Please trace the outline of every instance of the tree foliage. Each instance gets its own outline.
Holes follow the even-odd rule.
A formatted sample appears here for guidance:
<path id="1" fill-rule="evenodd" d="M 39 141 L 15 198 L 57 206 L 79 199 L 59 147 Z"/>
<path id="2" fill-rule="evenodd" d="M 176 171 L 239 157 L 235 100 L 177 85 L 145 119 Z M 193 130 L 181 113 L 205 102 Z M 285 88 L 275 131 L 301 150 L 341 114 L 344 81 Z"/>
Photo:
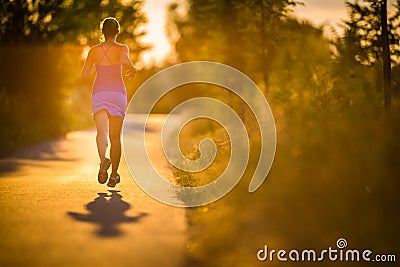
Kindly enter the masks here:
<path id="1" fill-rule="evenodd" d="M 362 102 L 366 100 L 370 101 L 374 100 L 380 102 L 383 98 L 384 77 L 382 69 L 383 67 L 383 47 L 384 41 L 382 37 L 381 12 L 382 1 L 376 1 L 364 0 L 362 1 L 346 2 L 348 9 L 348 17 L 342 26 L 344 30 L 343 36 L 337 36 L 333 43 L 334 43 L 336 51 L 334 69 L 335 76 L 337 77 L 335 84 L 336 94 L 343 100 L 348 103 Z M 400 56 L 400 47 L 399 43 L 400 37 L 400 12 L 399 5 L 400 1 L 397 1 L 393 11 L 388 14 L 388 35 L 392 70 L 394 79 L 392 88 L 395 92 L 399 92 L 400 88 L 397 81 L 396 76 L 400 75 L 398 71 L 398 67 Z M 387 106 L 388 99 L 385 98 L 385 102 Z M 385 92 L 386 95 L 391 92 Z"/>
<path id="2" fill-rule="evenodd" d="M 372 0 L 364 0 L 354 2 L 346 1 L 346 5 L 348 9 L 349 18 L 345 20 L 343 25 L 345 32 L 344 36 L 339 39 L 338 46 L 340 51 L 354 57 L 355 61 L 363 65 L 373 65 L 382 61 L 382 47 L 381 10 L 382 0 L 378 1 Z M 400 2 L 399 0 L 397 3 L 397 12 L 388 17 L 388 32 L 391 48 L 391 55 L 393 62 L 398 61 L 400 54 L 399 38 L 400 14 L 398 7 Z M 346 46 L 341 48 L 340 45 Z"/>
<path id="3" fill-rule="evenodd" d="M 93 44 L 97 43 L 100 37 L 100 33 L 99 28 L 101 20 L 110 16 L 115 17 L 119 20 L 122 30 L 119 40 L 128 44 L 138 54 L 147 48 L 139 39 L 146 33 L 141 26 L 146 22 L 146 18 L 141 10 L 142 8 L 142 1 L 124 1 L 112 0 L 100 1 L 96 0 L 80 1 L 53 0 L 41 1 L 39 0 L 27 1 L 20 0 L 12 1 L 1 0 L 2 11 L 2 16 L 0 30 L 0 45 L 43 44 L 63 44 L 67 43 L 78 44 Z"/>
<path id="4" fill-rule="evenodd" d="M 226 6 L 216 1 L 189 1 L 187 16 L 180 16 L 176 5 L 171 6 L 170 19 L 176 22 L 170 26 L 179 60 L 213 60 L 230 64 L 245 72 L 261 87 L 268 88 L 268 99 L 276 120 L 278 139 L 276 154 L 267 182 L 254 194 L 248 194 L 248 186 L 254 171 L 251 166 L 257 164 L 259 150 L 251 148 L 263 145 L 258 143 L 259 133 L 253 129 L 249 131 L 251 152 L 249 164 L 241 182 L 226 197 L 211 205 L 194 210 L 191 215 L 189 260 L 195 266 L 254 266 L 254 253 L 259 247 L 250 244 L 263 244 L 268 240 L 268 247 L 300 247 L 307 243 L 321 250 L 337 238 L 338 233 L 347 233 L 347 237 L 355 247 L 370 243 L 379 244 L 381 250 L 389 251 L 397 248 L 398 225 L 400 217 L 392 211 L 399 201 L 399 165 L 395 162 L 400 152 L 398 138 L 400 131 L 399 123 L 400 113 L 398 99 L 394 100 L 390 113 L 383 112 L 382 76 L 382 58 L 380 1 L 368 1 L 348 3 L 349 17 L 345 21 L 346 29 L 343 36 L 325 37 L 323 29 L 286 15 L 284 1 L 223 1 L 231 5 Z M 398 6 L 388 19 L 390 36 L 394 87 L 399 85 L 398 38 L 398 22 L 399 10 Z M 187 173 L 178 172 L 178 181 L 190 185 L 212 181 L 207 172 Z M 218 153 L 225 153 L 225 160 L 230 158 L 229 138 L 223 135 L 222 127 L 212 132 L 212 138 L 219 141 Z M 193 131 L 193 150 L 197 151 L 199 136 L 197 131 Z M 226 167 L 220 161 L 213 173 L 221 173 Z M 359 219 L 355 221 L 343 220 L 352 216 Z M 231 105 L 229 96 L 222 100 Z M 227 10 L 233 10 L 235 14 L 226 15 Z M 309 232 L 318 233 L 310 237 Z"/>
<path id="5" fill-rule="evenodd" d="M 302 102 L 308 99 L 312 102 L 319 101 L 318 106 L 341 103 L 346 105 L 367 99 L 379 102 L 380 93 L 376 94 L 376 88 L 382 88 L 382 48 L 380 14 L 380 1 L 365 0 L 361 2 L 347 2 L 349 18 L 344 21 L 345 35 L 333 37 L 333 40 L 325 37 L 322 29 L 298 20 L 290 16 L 290 7 L 300 4 L 295 1 L 252 1 L 216 1 L 208 0 L 206 1 L 188 1 L 188 12 L 183 16 L 179 14 L 177 4 L 171 5 L 169 12 L 171 21 L 169 31 L 173 37 L 176 51 L 180 61 L 197 60 L 213 60 L 226 63 L 243 71 L 255 79 L 258 84 L 276 100 L 285 102 L 298 100 Z M 388 25 L 392 63 L 393 67 L 397 65 L 400 54 L 399 37 L 399 1 L 397 1 L 396 10 L 389 14 Z"/>
<path id="6" fill-rule="evenodd" d="M 254 76 L 260 76 L 263 83 L 264 93 L 268 92 L 271 86 L 272 66 L 276 58 L 277 51 L 285 37 L 283 29 L 287 23 L 290 7 L 297 5 L 299 1 L 289 0 L 251 0 L 241 1 L 233 0 L 217 1 L 210 0 L 206 1 L 189 1 L 189 11 L 184 19 L 171 12 L 175 27 L 180 37 L 174 46 L 181 60 L 196 59 L 206 60 L 210 59 L 228 64 Z"/>
<path id="7" fill-rule="evenodd" d="M 148 48 L 139 38 L 145 34 L 142 25 L 147 22 L 142 9 L 142 1 L 94 0 L 83 1 L 65 0 L 16 0 L 12 1 L 0 0 L 0 74 L 0 122 L 8 127 L 1 133 L 0 151 L 1 155 L 21 145 L 30 143 L 53 136 L 57 136 L 77 127 L 87 126 L 92 121 L 90 115 L 90 99 L 89 84 L 83 84 L 80 75 L 82 63 L 82 54 L 84 46 L 97 44 L 101 36 L 100 27 L 101 20 L 109 16 L 115 17 L 120 21 L 121 31 L 118 41 L 126 43 L 130 46 L 133 58 L 137 59 L 142 52 Z"/>

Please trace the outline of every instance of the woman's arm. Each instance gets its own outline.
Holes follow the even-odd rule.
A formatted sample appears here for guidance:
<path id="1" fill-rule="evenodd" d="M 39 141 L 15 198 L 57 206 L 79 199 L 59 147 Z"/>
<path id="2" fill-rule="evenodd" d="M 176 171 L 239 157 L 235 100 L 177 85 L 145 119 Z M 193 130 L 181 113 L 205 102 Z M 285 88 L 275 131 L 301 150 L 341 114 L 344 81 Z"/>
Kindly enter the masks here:
<path id="1" fill-rule="evenodd" d="M 90 49 L 86 60 L 85 61 L 82 71 L 82 78 L 86 79 L 87 78 L 88 78 L 94 74 L 95 70 L 94 66 L 93 51 L 94 50 Z"/>
<path id="2" fill-rule="evenodd" d="M 132 62 L 129 57 L 129 49 L 127 45 L 123 45 L 122 47 L 121 60 L 121 65 L 122 63 L 124 67 L 128 68 L 127 77 L 129 80 L 134 78 L 134 77 L 136 74 L 137 70 L 133 63 Z"/>

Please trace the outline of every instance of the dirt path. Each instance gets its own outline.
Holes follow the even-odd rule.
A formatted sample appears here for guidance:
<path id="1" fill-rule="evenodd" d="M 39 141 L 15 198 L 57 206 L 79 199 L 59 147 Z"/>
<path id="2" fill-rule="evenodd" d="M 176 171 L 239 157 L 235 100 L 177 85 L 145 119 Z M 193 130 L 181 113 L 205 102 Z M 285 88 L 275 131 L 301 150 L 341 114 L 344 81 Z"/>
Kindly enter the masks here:
<path id="1" fill-rule="evenodd" d="M 184 266 L 185 262 L 186 223 L 184 209 L 172 207 L 155 201 L 140 190 L 131 177 L 123 159 L 120 171 L 122 182 L 111 192 L 106 186 L 97 183 L 97 175 L 98 162 L 95 144 L 95 130 L 71 132 L 64 138 L 49 141 L 26 149 L 10 157 L 0 159 L 0 266 L 114 266 Z M 150 125 L 152 129 L 149 141 L 155 156 L 161 152 L 157 142 L 162 121 L 160 117 L 152 118 Z M 165 161 L 156 157 L 158 168 L 166 173 L 170 172 Z M 136 123 L 131 118 L 128 123 Z"/>

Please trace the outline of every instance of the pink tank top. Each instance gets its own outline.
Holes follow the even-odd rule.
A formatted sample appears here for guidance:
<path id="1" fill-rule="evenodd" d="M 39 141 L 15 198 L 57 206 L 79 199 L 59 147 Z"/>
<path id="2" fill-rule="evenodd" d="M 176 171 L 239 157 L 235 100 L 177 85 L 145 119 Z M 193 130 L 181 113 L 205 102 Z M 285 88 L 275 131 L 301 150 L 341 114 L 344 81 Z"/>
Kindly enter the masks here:
<path id="1" fill-rule="evenodd" d="M 112 47 L 110 46 L 106 51 L 101 44 L 100 46 L 104 53 L 98 64 L 96 64 L 96 77 L 93 86 L 93 94 L 99 92 L 109 91 L 114 92 L 118 92 L 126 94 L 126 90 L 124 82 L 122 76 L 122 64 L 112 64 L 106 52 Z M 111 65 L 99 65 L 105 56 L 108 60 Z"/>

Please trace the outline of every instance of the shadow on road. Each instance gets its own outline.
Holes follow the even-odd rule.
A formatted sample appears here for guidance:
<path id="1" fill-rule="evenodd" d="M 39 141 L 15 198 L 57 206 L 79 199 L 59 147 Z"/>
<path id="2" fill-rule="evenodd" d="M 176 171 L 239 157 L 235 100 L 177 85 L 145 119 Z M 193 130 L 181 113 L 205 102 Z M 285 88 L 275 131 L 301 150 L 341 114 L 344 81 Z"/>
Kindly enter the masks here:
<path id="1" fill-rule="evenodd" d="M 65 161 L 73 161 L 75 162 L 79 160 L 78 158 L 64 155 L 67 152 L 61 144 L 67 140 L 64 136 L 46 141 L 41 142 L 35 145 L 25 147 L 18 150 L 6 156 L 0 156 L 0 175 L 4 175 L 13 172 L 18 171 L 21 166 L 28 166 L 33 168 L 39 166 L 44 162 Z M 0 151 L 0 155 L 2 154 Z"/>
<path id="2" fill-rule="evenodd" d="M 93 223 L 99 224 L 99 228 L 96 233 L 98 236 L 105 237 L 115 237 L 120 235 L 123 233 L 118 229 L 117 225 L 121 223 L 130 223 L 139 222 L 143 217 L 147 216 L 147 213 L 140 213 L 136 216 L 130 217 L 123 214 L 130 208 L 130 204 L 122 200 L 122 196 L 119 191 L 113 190 L 108 191 L 112 194 L 104 193 L 98 193 L 99 196 L 91 202 L 86 205 L 86 209 L 91 213 L 85 214 L 73 212 L 68 212 L 69 216 L 78 221 Z"/>

